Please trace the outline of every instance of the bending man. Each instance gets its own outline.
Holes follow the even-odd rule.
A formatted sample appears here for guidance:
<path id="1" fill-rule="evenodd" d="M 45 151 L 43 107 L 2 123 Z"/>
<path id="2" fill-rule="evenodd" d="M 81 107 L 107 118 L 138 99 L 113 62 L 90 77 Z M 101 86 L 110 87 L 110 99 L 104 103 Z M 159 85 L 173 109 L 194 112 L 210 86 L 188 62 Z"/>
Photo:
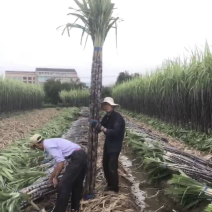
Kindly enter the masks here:
<path id="1" fill-rule="evenodd" d="M 96 129 L 99 132 L 103 131 L 106 136 L 105 142 L 104 144 L 103 163 L 103 167 L 104 173 L 107 183 L 106 191 L 110 191 L 119 192 L 119 187 L 118 166 L 118 161 L 119 155 L 121 151 L 125 132 L 125 122 L 123 118 L 119 113 L 114 110 L 116 106 L 120 106 L 119 105 L 114 103 L 114 100 L 110 97 L 106 97 L 103 101 L 101 105 L 101 107 L 106 113 L 101 122 L 101 124 L 94 120 L 91 120 L 91 126 Z"/>
<path id="2" fill-rule="evenodd" d="M 72 211 L 79 211 L 80 205 L 80 201 L 82 197 L 83 187 L 83 182 L 85 177 L 87 165 L 87 157 L 86 153 L 82 150 L 80 146 L 67 140 L 61 138 L 43 139 L 40 135 L 36 134 L 30 138 L 31 143 L 31 147 L 46 151 L 56 160 L 56 162 L 54 170 L 50 177 L 50 181 L 53 182 L 54 186 L 58 186 L 58 190 L 57 201 L 55 206 L 52 212 L 66 212 L 67 207 L 70 195 L 72 192 L 71 201 L 71 205 Z M 59 184 L 58 178 L 63 168 L 64 163 L 65 159 L 71 159 L 71 162 L 67 166 L 64 173 Z"/>

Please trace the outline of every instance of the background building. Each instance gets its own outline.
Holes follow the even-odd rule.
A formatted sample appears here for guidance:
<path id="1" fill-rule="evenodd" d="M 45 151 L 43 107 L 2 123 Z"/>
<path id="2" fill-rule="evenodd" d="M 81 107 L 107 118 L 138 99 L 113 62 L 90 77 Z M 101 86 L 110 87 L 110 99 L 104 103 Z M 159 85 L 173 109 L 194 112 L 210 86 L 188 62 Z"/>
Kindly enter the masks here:
<path id="1" fill-rule="evenodd" d="M 5 71 L 5 76 L 6 78 L 18 80 L 26 83 L 33 84 L 37 84 L 37 78 L 35 72 L 19 71 Z"/>
<path id="2" fill-rule="evenodd" d="M 60 83 L 69 82 L 78 82 L 79 80 L 77 73 L 75 69 L 67 69 L 47 68 L 36 68 L 36 71 L 34 72 L 20 71 L 5 71 L 5 77 L 11 79 L 13 79 L 25 82 L 25 83 L 36 84 L 42 84 L 48 80 L 51 79 L 58 80 L 62 82 Z"/>
<path id="3" fill-rule="evenodd" d="M 74 70 L 76 69 L 66 69 L 48 68 L 36 68 L 36 72 L 38 84 L 42 84 L 48 80 L 51 79 L 58 80 L 62 82 L 60 83 L 69 82 L 77 82 L 79 79 L 76 71 Z"/>

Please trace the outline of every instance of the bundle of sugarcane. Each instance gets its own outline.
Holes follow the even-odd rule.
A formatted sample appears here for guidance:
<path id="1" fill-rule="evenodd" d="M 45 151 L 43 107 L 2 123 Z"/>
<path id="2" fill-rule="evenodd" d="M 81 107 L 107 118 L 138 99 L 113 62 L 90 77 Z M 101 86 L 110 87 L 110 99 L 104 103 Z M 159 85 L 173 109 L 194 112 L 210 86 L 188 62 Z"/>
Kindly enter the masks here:
<path id="1" fill-rule="evenodd" d="M 18 178 L 20 179 L 16 178 L 17 180 L 6 185 L 11 186 L 5 190 L 1 189 L 0 196 L 0 211 L 9 212 L 19 211 L 21 209 L 28 207 L 31 201 L 34 201 L 45 195 L 56 192 L 56 190 L 53 186 L 53 184 L 49 182 L 49 177 L 53 170 L 53 167 L 48 167 L 51 165 L 55 164 L 47 162 L 46 164 L 43 164 L 40 166 L 45 167 L 46 165 L 47 170 L 45 171 L 35 171 L 29 170 L 25 172 L 22 171 L 16 174 Z M 65 169 L 68 163 L 68 161 L 66 161 L 66 162 L 60 176 L 59 175 L 59 179 L 63 176 Z M 30 185 L 28 184 L 32 184 L 32 185 L 22 189 L 15 191 L 15 190 L 21 186 Z"/>
<path id="2" fill-rule="evenodd" d="M 171 177 L 173 172 L 180 172 L 181 170 L 186 173 L 189 177 L 191 177 L 196 180 L 200 182 L 207 183 L 208 185 L 212 185 L 212 179 L 211 172 L 210 172 L 206 170 L 201 170 L 195 167 L 192 167 L 185 164 L 174 163 L 171 161 L 168 160 L 170 159 L 166 156 L 164 156 L 162 160 L 158 158 L 153 158 L 145 157 L 143 161 L 144 165 L 145 168 L 150 176 L 150 180 L 161 179 L 157 177 L 160 176 L 162 180 L 163 174 L 160 173 L 167 173 L 166 176 L 167 177 Z M 171 173 L 169 170 L 173 171 Z"/>
<path id="3" fill-rule="evenodd" d="M 203 163 L 193 156 L 189 157 L 183 154 L 178 154 L 167 151 L 172 148 L 167 148 L 167 145 L 165 144 L 149 138 L 143 134 L 134 131 L 130 131 L 127 136 L 126 139 L 128 143 L 131 147 L 133 151 L 137 152 L 139 156 L 143 159 L 144 158 L 145 167 L 148 172 L 150 176 L 151 181 L 160 180 L 158 179 L 163 179 L 163 175 L 166 178 L 171 175 L 170 171 L 167 171 L 162 168 L 164 165 L 160 163 L 169 164 L 170 165 L 165 167 L 174 171 L 183 170 L 186 174 L 195 179 L 201 182 L 204 182 L 208 184 L 212 184 L 212 178 L 211 176 L 212 168 L 208 167 L 207 163 Z"/>
<path id="4" fill-rule="evenodd" d="M 175 153 L 175 154 L 183 156 L 193 161 L 194 164 L 197 165 L 201 166 L 202 165 L 205 167 L 212 167 L 212 162 L 208 161 L 206 161 L 198 157 L 193 155 L 179 150 L 167 144 L 161 137 L 154 135 L 151 134 L 146 130 L 142 128 L 141 128 L 136 124 L 131 122 L 127 122 L 127 134 L 129 134 L 131 138 L 136 140 L 137 141 L 143 141 L 148 138 L 151 139 L 152 142 L 156 141 L 160 142 L 161 145 L 165 151 Z"/>
<path id="5" fill-rule="evenodd" d="M 127 135 L 128 133 L 134 135 L 138 134 L 137 135 L 137 139 L 140 139 L 141 137 L 145 138 L 149 138 L 153 140 L 157 140 L 159 141 L 161 140 L 159 136 L 152 135 L 151 133 L 147 132 L 138 126 L 136 124 L 131 122 L 127 122 L 127 128 L 126 126 L 127 131 Z M 135 136 L 134 138 L 136 138 Z"/>
<path id="6" fill-rule="evenodd" d="M 191 159 L 192 160 L 197 164 L 198 164 L 198 163 L 203 165 L 207 167 L 212 167 L 212 163 L 209 161 L 204 160 L 198 157 L 193 155 L 179 150 L 166 144 L 164 144 L 164 149 L 169 152 L 175 153 L 175 154 L 184 156 Z"/>
<path id="7" fill-rule="evenodd" d="M 167 164 L 165 162 L 163 163 L 160 158 L 153 158 L 146 157 L 143 161 L 144 165 L 144 169 L 145 169 L 148 175 L 148 183 L 154 184 L 159 182 L 163 180 L 167 180 L 171 178 L 173 172 L 174 171 L 169 168 L 167 168 Z"/>
<path id="8" fill-rule="evenodd" d="M 171 162 L 182 164 L 182 163 L 187 165 L 193 167 L 193 166 L 199 169 L 205 170 L 205 169 L 209 171 L 210 172 L 212 172 L 212 168 L 207 166 L 207 165 L 200 163 L 196 160 L 194 159 L 190 159 L 192 158 L 183 155 L 174 153 L 167 151 L 166 155 L 169 157 L 170 161 L 173 161 Z"/>
<path id="9" fill-rule="evenodd" d="M 173 195 L 177 196 L 180 200 L 181 205 L 185 208 L 189 208 L 194 207 L 199 203 L 205 201 L 203 202 L 211 201 L 212 199 L 212 189 L 190 178 L 182 172 L 181 171 L 181 175 L 175 175 L 174 173 L 173 178 L 167 183 L 170 185 L 166 190 L 166 194 Z"/>
<path id="10" fill-rule="evenodd" d="M 204 212 L 212 212 L 212 204 L 210 204 L 205 208 Z"/>
<path id="11" fill-rule="evenodd" d="M 144 142 L 138 142 L 134 140 L 130 140 L 129 143 L 133 151 L 138 153 L 138 156 L 142 157 L 140 158 L 149 157 L 157 157 L 161 158 L 165 153 L 163 149 L 159 143 L 151 144 L 153 143 L 146 139 L 146 141 Z"/>

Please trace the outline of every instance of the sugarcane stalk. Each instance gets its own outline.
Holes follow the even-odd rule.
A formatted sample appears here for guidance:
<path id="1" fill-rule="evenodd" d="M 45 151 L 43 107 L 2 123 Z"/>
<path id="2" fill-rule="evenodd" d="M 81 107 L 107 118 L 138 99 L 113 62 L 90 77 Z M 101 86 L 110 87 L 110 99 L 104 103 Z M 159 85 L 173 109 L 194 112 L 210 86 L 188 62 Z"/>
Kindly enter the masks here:
<path id="1" fill-rule="evenodd" d="M 100 47 L 94 47 L 93 59 L 91 75 L 91 83 L 90 104 L 90 119 L 97 120 L 99 121 L 100 115 L 99 117 L 100 107 L 101 96 L 102 82 L 102 48 Z M 88 146 L 88 173 L 86 177 L 86 193 L 89 194 L 93 194 L 94 192 L 95 186 L 96 166 L 97 156 L 98 136 L 96 130 L 89 127 Z"/>

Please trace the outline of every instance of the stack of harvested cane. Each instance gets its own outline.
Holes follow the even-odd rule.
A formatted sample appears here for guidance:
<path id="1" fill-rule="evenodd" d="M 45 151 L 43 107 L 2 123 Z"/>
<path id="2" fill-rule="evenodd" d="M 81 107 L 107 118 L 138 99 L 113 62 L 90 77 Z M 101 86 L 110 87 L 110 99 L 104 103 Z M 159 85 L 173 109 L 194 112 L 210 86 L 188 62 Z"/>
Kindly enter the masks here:
<path id="1" fill-rule="evenodd" d="M 207 183 L 212 185 L 212 163 L 209 161 L 205 161 L 200 158 L 190 154 L 184 152 L 170 146 L 165 142 L 158 137 L 150 136 L 145 132 L 134 124 L 130 123 L 128 125 L 128 137 L 127 141 L 132 147 L 136 151 L 143 152 L 142 158 L 144 159 L 144 163 L 148 166 L 154 163 L 159 165 L 157 166 L 165 169 L 168 168 L 176 171 L 181 170 L 194 179 L 201 182 Z"/>
<path id="2" fill-rule="evenodd" d="M 180 200 L 180 204 L 185 207 L 189 208 L 194 207 L 199 203 L 203 201 L 207 202 L 212 200 L 212 189 L 208 186 L 212 186 L 212 162 L 203 160 L 200 158 L 195 156 L 184 152 L 170 146 L 164 141 L 157 136 L 152 135 L 140 128 L 136 124 L 129 122 L 131 123 L 127 123 L 127 135 L 126 140 L 129 145 L 133 151 L 137 153 L 137 156 L 141 158 L 145 169 L 149 175 L 149 182 L 153 183 L 157 183 L 165 180 L 172 179 L 168 182 L 169 186 L 166 190 L 166 194 L 177 196 Z"/>

